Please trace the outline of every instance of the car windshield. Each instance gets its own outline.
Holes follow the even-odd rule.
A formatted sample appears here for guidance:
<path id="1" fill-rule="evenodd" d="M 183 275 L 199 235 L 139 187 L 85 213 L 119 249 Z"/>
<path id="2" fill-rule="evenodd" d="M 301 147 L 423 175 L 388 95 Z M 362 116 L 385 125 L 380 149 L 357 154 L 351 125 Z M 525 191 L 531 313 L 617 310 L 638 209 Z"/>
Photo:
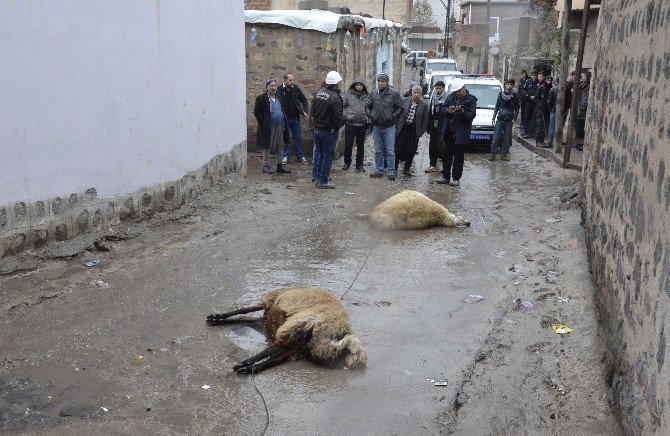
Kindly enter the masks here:
<path id="1" fill-rule="evenodd" d="M 426 73 L 431 73 L 435 71 L 457 71 L 455 62 L 429 62 L 426 67 Z"/>
<path id="2" fill-rule="evenodd" d="M 494 109 L 499 94 L 502 90 L 500 86 L 496 85 L 478 84 L 469 84 L 465 86 L 469 92 L 477 98 L 477 108 L 490 109 Z"/>

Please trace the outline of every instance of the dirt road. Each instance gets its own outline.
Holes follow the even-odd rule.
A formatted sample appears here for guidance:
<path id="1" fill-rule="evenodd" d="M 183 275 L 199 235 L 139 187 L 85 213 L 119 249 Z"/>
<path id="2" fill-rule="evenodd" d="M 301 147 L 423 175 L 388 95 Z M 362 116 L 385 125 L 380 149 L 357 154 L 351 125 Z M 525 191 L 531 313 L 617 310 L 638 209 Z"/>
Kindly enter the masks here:
<path id="1" fill-rule="evenodd" d="M 421 144 L 416 177 L 390 181 L 334 167 L 335 191 L 317 190 L 310 181 L 311 166 L 292 166 L 293 174 L 267 176 L 260 172 L 260 157 L 251 154 L 248 179 L 233 176 L 176 213 L 159 215 L 144 223 L 111 229 L 106 252 L 95 250 L 93 234 L 0 262 L 0 340 L 4 357 L 0 372 L 0 432 L 64 434 L 434 434 L 451 431 L 463 434 L 618 434 L 620 430 L 609 411 L 600 363 L 602 351 L 597 332 L 579 212 L 574 200 L 563 204 L 558 196 L 565 190 L 574 190 L 580 174 L 564 170 L 518 146 L 512 147 L 512 162 L 487 162 L 484 155 L 468 155 L 461 188 L 433 184 L 440 175 L 423 173 L 428 164 L 426 143 Z M 264 336 L 252 327 L 206 327 L 207 314 L 252 303 L 270 289 L 298 285 L 319 286 L 340 297 L 369 355 L 367 370 L 324 369 L 307 362 L 289 363 L 254 376 L 236 376 L 230 366 L 264 347 Z M 470 228 L 378 233 L 353 217 L 402 189 L 417 189 L 472 221 Z M 565 324 L 575 331 L 561 336 L 553 332 L 551 323 Z M 485 297 L 477 303 L 463 302 L 471 293 Z M 97 266 L 85 267 L 83 261 L 99 258 Z"/>

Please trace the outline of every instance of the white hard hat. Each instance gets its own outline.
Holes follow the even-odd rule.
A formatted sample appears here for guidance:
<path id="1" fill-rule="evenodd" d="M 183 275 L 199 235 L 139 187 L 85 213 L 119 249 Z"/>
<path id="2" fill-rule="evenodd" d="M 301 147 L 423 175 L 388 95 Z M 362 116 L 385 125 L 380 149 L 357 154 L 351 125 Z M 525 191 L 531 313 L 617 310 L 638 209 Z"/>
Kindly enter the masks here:
<path id="1" fill-rule="evenodd" d="M 334 71 L 330 71 L 327 75 L 325 80 L 326 84 L 331 85 L 337 84 L 342 81 L 342 78 L 338 72 Z"/>
<path id="2" fill-rule="evenodd" d="M 450 92 L 454 92 L 459 90 L 463 88 L 465 85 L 464 81 L 460 78 L 456 78 L 452 79 L 449 86 Z"/>

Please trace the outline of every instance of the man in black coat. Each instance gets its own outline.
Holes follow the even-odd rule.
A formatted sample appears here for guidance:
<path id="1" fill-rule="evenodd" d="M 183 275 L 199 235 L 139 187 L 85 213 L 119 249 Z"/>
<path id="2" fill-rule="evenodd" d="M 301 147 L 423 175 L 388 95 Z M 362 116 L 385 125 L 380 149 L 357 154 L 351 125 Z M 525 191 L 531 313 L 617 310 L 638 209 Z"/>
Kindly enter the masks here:
<path id="1" fill-rule="evenodd" d="M 553 84 L 553 80 L 550 76 L 545 79 L 544 75 L 541 71 L 538 75 L 538 84 L 532 97 L 534 105 L 534 134 L 537 147 L 543 146 L 549 122 L 549 103 L 550 91 Z"/>
<path id="2" fill-rule="evenodd" d="M 437 184 L 448 184 L 452 186 L 460 186 L 460 181 L 463 171 L 465 146 L 469 145 L 472 123 L 476 115 L 477 98 L 468 92 L 462 79 L 454 78 L 449 86 L 453 92 L 447 97 L 443 110 L 446 114 L 441 136 L 445 142 L 446 152 L 443 161 L 442 180 L 438 180 Z"/>
<path id="3" fill-rule="evenodd" d="M 306 160 L 304 156 L 302 145 L 300 116 L 307 116 L 308 110 L 308 103 L 304 94 L 295 82 L 293 74 L 288 73 L 284 75 L 284 81 L 278 88 L 277 93 L 285 111 L 288 131 L 293 137 L 295 148 L 295 157 L 297 162 L 305 164 Z M 290 146 L 287 133 L 283 148 L 283 159 L 282 163 L 285 164 L 290 160 Z"/>
<path id="4" fill-rule="evenodd" d="M 257 146 L 261 148 L 263 152 L 263 173 L 272 173 L 270 166 L 270 153 L 275 154 L 277 162 L 277 173 L 289 173 L 292 171 L 284 169 L 281 161 L 282 153 L 282 146 L 285 139 L 286 127 L 286 120 L 281 102 L 277 95 L 277 81 L 273 78 L 269 78 L 266 83 L 266 91 L 256 98 L 253 113 L 258 123 L 257 138 Z"/>
<path id="5" fill-rule="evenodd" d="M 442 110 L 444 104 L 448 95 L 445 89 L 445 83 L 439 80 L 434 87 L 435 91 L 431 97 L 429 103 L 429 113 L 427 123 L 426 130 L 430 136 L 429 145 L 429 167 L 424 171 L 427 173 L 436 172 L 438 158 L 442 158 L 444 154 L 444 142 L 440 139 L 445 116 L 446 115 Z"/>
<path id="6" fill-rule="evenodd" d="M 534 103 L 532 98 L 535 94 L 538 84 L 537 73 L 534 69 L 531 74 L 531 78 L 527 79 L 525 87 L 526 93 L 524 98 L 521 102 L 523 109 L 522 123 L 523 129 L 522 137 L 527 138 L 533 136 L 534 130 L 533 120 L 534 108 Z"/>

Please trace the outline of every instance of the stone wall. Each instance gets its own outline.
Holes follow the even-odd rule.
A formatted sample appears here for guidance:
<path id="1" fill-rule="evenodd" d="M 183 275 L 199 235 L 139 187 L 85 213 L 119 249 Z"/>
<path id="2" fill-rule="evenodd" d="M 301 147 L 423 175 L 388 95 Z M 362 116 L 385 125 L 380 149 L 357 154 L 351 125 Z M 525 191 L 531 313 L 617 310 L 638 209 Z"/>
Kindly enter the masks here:
<path id="1" fill-rule="evenodd" d="M 607 380 L 611 387 L 611 402 L 622 421 L 626 434 L 670 434 L 670 356 L 665 329 L 670 336 L 670 113 L 668 109 L 670 88 L 670 1 L 603 1 L 596 35 L 594 77 L 591 89 L 587 127 L 590 147 L 585 148 L 583 184 L 585 196 L 584 214 L 592 275 L 598 292 L 597 299 L 608 344 L 605 360 L 608 369 Z"/>
<path id="2" fill-rule="evenodd" d="M 285 73 L 294 74 L 296 84 L 302 89 L 310 104 L 312 99 L 324 81 L 327 73 L 332 70 L 338 71 L 343 78 L 341 88 L 344 93 L 358 75 L 365 77 L 368 90 L 372 90 L 376 85 L 378 43 L 371 43 L 360 40 L 356 29 L 351 29 L 350 47 L 345 51 L 344 42 L 346 29 L 341 29 L 330 35 L 331 51 L 326 51 L 328 34 L 312 30 L 306 30 L 277 25 L 261 24 L 246 24 L 247 40 L 247 81 L 247 141 L 250 151 L 259 150 L 256 146 L 257 123 L 253 114 L 255 98 L 265 90 L 265 83 L 268 77 L 275 77 L 281 82 Z M 393 59 L 391 85 L 400 84 L 404 65 L 404 57 L 401 53 L 401 37 L 391 44 Z M 306 155 L 312 156 L 312 141 L 309 134 L 307 121 L 302 117 L 303 147 Z M 249 34 L 252 27 L 257 29 L 257 46 L 249 45 Z"/>

